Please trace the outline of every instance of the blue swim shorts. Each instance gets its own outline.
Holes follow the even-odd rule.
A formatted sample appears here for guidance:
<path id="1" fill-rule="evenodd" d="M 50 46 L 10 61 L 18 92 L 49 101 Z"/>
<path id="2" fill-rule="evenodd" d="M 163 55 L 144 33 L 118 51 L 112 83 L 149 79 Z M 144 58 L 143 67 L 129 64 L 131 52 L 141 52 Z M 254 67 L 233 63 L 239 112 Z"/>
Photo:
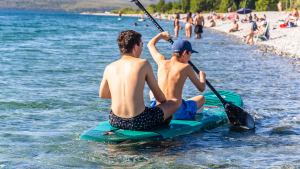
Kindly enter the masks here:
<path id="1" fill-rule="evenodd" d="M 191 100 L 182 100 L 182 104 L 180 108 L 173 114 L 173 119 L 178 120 L 184 120 L 194 118 L 196 114 L 197 110 L 197 105 L 195 101 Z M 150 107 L 150 108 L 156 106 L 156 100 L 154 96 L 151 100 Z"/>

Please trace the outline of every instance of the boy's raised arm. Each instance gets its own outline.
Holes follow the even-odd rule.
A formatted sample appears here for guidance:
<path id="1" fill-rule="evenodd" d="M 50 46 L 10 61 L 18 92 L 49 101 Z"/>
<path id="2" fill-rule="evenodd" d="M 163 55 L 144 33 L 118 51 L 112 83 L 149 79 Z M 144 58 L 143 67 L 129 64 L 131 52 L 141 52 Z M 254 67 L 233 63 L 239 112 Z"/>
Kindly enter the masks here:
<path id="1" fill-rule="evenodd" d="M 150 53 L 157 64 L 159 64 L 161 60 L 166 60 L 166 58 L 162 55 L 160 54 L 155 45 L 156 45 L 156 44 L 159 40 L 163 39 L 167 41 L 172 38 L 169 34 L 168 32 L 164 32 L 160 33 L 155 37 L 151 40 L 150 41 L 147 46 L 150 52 Z"/>
<path id="2" fill-rule="evenodd" d="M 153 71 L 151 64 L 147 61 L 146 68 L 147 68 L 146 81 L 155 98 L 158 102 L 162 103 L 166 101 L 166 97 L 165 96 L 159 87 L 155 77 Z"/>

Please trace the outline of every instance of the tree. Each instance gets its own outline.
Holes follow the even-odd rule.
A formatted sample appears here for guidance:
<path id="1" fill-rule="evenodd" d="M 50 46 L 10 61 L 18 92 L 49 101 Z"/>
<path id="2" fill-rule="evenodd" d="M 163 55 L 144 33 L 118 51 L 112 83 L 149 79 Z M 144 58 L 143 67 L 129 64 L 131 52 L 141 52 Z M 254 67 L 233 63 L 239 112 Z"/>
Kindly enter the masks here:
<path id="1" fill-rule="evenodd" d="M 233 11 L 236 10 L 236 6 L 234 1 L 232 0 L 222 0 L 221 3 L 221 5 L 219 9 L 219 12 L 228 12 L 228 8 L 231 7 L 232 7 Z"/>
<path id="2" fill-rule="evenodd" d="M 155 4 L 150 4 L 149 7 L 151 9 L 155 12 L 157 11 L 157 5 Z"/>
<path id="3" fill-rule="evenodd" d="M 163 7 L 163 11 L 166 12 L 172 10 L 172 2 L 167 2 Z"/>
<path id="4" fill-rule="evenodd" d="M 172 9 L 176 10 L 180 10 L 181 8 L 181 1 L 180 0 L 176 2 L 177 1 L 173 0 Z"/>
<path id="5" fill-rule="evenodd" d="M 206 1 L 204 0 L 191 0 L 190 3 L 190 10 L 193 12 L 200 11 L 204 10 L 206 5 Z"/>
<path id="6" fill-rule="evenodd" d="M 157 9 L 157 11 L 162 12 L 163 11 L 163 7 L 165 3 L 165 0 L 160 0 L 156 7 Z"/>
<path id="7" fill-rule="evenodd" d="M 269 0 L 259 0 L 255 2 L 256 10 L 259 11 L 266 11 L 268 7 L 269 3 Z"/>
<path id="8" fill-rule="evenodd" d="M 182 7 L 182 9 L 185 13 L 189 11 L 190 9 L 190 0 L 183 0 L 181 1 Z"/>

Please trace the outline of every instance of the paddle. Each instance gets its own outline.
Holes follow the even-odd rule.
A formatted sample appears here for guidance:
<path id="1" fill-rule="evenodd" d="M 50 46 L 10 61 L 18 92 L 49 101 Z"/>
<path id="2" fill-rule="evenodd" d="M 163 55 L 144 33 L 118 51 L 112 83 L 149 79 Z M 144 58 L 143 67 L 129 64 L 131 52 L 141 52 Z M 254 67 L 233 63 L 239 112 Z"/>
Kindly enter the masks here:
<path id="1" fill-rule="evenodd" d="M 249 128 L 253 128 L 255 127 L 255 123 L 253 118 L 245 111 L 241 108 L 223 99 L 220 95 L 206 79 L 206 83 L 209 87 L 220 100 L 222 103 L 224 107 L 228 118 L 231 124 L 232 124 L 236 126 L 245 126 Z M 147 16 L 153 23 L 161 32 L 165 32 L 164 31 L 160 26 L 147 11 L 143 6 L 138 0 L 132 0 Z M 197 74 L 199 74 L 199 71 L 190 60 L 188 62 L 192 67 Z M 167 40 L 172 44 L 175 42 L 171 39 Z"/>

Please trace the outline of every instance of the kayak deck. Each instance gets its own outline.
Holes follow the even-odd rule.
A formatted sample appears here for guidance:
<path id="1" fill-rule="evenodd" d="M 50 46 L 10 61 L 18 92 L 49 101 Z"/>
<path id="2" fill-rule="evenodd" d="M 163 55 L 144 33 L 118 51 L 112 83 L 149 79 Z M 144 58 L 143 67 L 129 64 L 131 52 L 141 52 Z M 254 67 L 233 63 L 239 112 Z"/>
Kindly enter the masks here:
<path id="1" fill-rule="evenodd" d="M 212 129 L 222 125 L 228 123 L 228 119 L 222 104 L 220 100 L 216 96 L 213 92 L 203 94 L 206 99 L 206 103 L 204 109 L 202 113 L 198 114 L 194 118 L 187 120 L 171 120 L 171 123 L 168 125 L 164 125 L 158 126 L 151 130 L 145 131 L 135 131 L 120 129 L 115 128 L 110 125 L 108 121 L 103 122 L 90 129 L 84 133 L 80 136 L 80 140 L 93 140 L 103 142 L 120 142 L 130 140 L 135 140 L 164 139 L 181 135 L 189 134 L 198 131 Z M 218 91 L 223 98 L 227 101 L 231 102 L 239 107 L 243 107 L 243 102 L 241 98 L 236 94 L 232 92 L 226 91 Z M 111 131 L 110 134 L 106 132 Z"/>

